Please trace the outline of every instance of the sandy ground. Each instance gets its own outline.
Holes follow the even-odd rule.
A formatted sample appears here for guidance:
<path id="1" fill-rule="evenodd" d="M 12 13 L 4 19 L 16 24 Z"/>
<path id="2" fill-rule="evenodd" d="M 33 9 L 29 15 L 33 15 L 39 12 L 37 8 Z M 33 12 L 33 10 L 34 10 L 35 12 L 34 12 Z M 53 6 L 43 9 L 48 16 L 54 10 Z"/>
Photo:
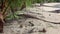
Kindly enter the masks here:
<path id="1" fill-rule="evenodd" d="M 27 13 L 27 14 L 32 14 L 33 16 L 46 20 L 47 21 L 39 20 L 34 18 L 26 18 L 26 17 L 24 17 L 20 19 L 18 21 L 15 20 L 15 21 L 12 21 L 10 23 L 6 23 L 4 27 L 4 34 L 60 34 L 60 24 L 57 24 L 57 23 L 60 23 L 60 19 L 59 19 L 60 18 L 60 13 L 55 12 L 55 10 L 59 10 L 60 8 L 59 8 L 60 6 L 59 5 L 60 3 L 47 3 L 47 4 L 46 3 L 44 5 L 46 5 L 46 6 L 41 6 L 41 7 L 33 7 L 33 8 L 29 8 L 27 10 L 25 13 Z M 57 4 L 59 7 L 57 7 Z M 30 13 L 28 13 L 28 12 L 30 12 Z M 32 11 L 33 13 L 31 13 Z M 51 24 L 50 22 L 52 22 Z M 56 23 L 56 24 L 53 24 Z M 27 11 L 29 11 L 27 12 Z M 55 6 L 55 7 L 54 6 Z M 38 14 L 39 14 L 39 15 Z M 44 16 L 44 17 L 43 17 Z M 47 22 L 48 21 L 48 22 Z"/>

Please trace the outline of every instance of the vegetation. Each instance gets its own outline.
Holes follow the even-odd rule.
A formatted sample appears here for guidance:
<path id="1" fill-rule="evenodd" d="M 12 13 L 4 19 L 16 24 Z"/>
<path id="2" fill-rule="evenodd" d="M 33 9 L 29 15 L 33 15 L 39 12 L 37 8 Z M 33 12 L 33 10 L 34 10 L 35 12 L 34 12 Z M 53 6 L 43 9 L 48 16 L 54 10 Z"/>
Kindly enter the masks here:
<path id="1" fill-rule="evenodd" d="M 4 20 L 6 17 L 8 13 L 8 12 L 12 11 L 11 12 L 13 15 L 14 18 L 15 16 L 14 12 L 15 13 L 17 9 L 17 7 L 19 7 L 21 11 L 23 8 L 26 8 L 26 6 L 30 6 L 32 2 L 31 1 L 33 0 L 0 0 L 0 5 L 1 3 L 0 7 L 0 11 L 1 9 L 0 14 L 2 17 L 3 18 L 0 17 L 1 20 Z M 10 11 L 6 11 L 9 10 L 10 10 Z"/>

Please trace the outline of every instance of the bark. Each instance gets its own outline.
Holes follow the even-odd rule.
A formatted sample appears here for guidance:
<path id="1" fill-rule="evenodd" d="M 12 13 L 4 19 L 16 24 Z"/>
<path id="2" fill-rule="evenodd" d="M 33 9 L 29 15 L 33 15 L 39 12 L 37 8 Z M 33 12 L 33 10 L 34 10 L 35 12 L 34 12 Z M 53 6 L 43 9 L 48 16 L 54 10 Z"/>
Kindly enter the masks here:
<path id="1" fill-rule="evenodd" d="M 0 19 L 0 33 L 3 33 L 3 23 Z"/>

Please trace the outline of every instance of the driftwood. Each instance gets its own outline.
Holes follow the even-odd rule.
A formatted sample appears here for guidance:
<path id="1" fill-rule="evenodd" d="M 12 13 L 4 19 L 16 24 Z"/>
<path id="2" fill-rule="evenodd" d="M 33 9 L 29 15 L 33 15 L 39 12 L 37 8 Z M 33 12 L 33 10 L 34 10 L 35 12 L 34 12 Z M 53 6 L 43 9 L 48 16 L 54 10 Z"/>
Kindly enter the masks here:
<path id="1" fill-rule="evenodd" d="M 41 17 L 41 13 L 40 15 L 36 14 L 28 14 L 30 13 L 26 14 L 27 13 L 18 15 L 19 16 L 23 16 L 27 18 L 31 18 L 41 20 L 45 22 L 47 22 L 55 24 L 60 24 L 60 22 L 54 22 L 48 21 L 44 19 L 46 17 L 42 16 Z M 42 19 L 42 17 L 43 17 L 43 18 Z"/>

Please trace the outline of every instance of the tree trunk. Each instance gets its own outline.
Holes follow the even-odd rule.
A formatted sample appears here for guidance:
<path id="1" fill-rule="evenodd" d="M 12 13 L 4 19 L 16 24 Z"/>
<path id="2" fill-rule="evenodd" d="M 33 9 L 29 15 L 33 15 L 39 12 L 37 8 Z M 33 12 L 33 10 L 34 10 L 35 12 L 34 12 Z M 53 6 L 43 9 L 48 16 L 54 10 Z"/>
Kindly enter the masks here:
<path id="1" fill-rule="evenodd" d="M 0 33 L 3 33 L 3 23 L 0 19 Z"/>

